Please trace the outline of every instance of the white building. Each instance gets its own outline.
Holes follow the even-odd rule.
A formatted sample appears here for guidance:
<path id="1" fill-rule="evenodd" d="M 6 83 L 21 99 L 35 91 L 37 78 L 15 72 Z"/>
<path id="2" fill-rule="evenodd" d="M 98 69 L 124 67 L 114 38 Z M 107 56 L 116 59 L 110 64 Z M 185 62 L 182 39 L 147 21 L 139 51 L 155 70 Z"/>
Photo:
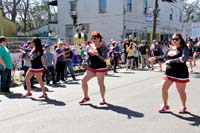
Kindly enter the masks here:
<path id="1" fill-rule="evenodd" d="M 130 34 L 141 39 L 146 39 L 151 40 L 152 33 L 153 29 L 153 18 L 152 14 L 155 0 L 57 0 L 58 4 L 58 35 L 65 37 L 70 40 L 72 38 L 75 31 L 72 23 L 82 24 L 87 27 L 89 33 L 93 31 L 98 31 L 102 33 L 104 37 L 107 41 L 111 39 L 120 40 L 123 38 L 123 34 L 126 38 Z M 183 1 L 179 0 L 175 3 L 171 3 L 163 2 L 159 0 L 159 13 L 157 21 L 157 30 L 158 40 L 168 40 L 168 37 L 172 35 L 175 32 L 182 32 L 183 30 L 182 14 L 183 8 Z M 72 16 L 74 17 L 77 22 L 73 22 Z"/>

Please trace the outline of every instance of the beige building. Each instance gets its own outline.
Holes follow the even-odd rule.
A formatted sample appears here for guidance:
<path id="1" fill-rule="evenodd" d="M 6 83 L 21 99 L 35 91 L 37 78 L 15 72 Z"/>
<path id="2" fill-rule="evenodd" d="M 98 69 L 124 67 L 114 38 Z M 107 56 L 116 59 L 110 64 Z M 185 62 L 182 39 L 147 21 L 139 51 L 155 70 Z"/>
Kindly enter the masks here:
<path id="1" fill-rule="evenodd" d="M 75 27 L 72 25 L 75 24 L 82 23 L 90 33 L 92 31 L 97 31 L 101 32 L 106 40 L 110 40 L 110 38 L 117 40 L 121 40 L 124 37 L 131 35 L 139 40 L 144 39 L 151 40 L 152 36 L 153 26 L 153 16 L 154 0 L 57 0 L 58 4 L 58 32 L 61 36 L 65 37 L 70 40 L 75 32 Z M 183 12 L 183 1 L 179 0 L 175 3 L 171 3 L 163 2 L 159 0 L 159 13 L 157 21 L 157 37 L 159 41 L 163 40 L 163 41 L 167 40 L 175 32 L 183 32 L 182 10 Z"/>

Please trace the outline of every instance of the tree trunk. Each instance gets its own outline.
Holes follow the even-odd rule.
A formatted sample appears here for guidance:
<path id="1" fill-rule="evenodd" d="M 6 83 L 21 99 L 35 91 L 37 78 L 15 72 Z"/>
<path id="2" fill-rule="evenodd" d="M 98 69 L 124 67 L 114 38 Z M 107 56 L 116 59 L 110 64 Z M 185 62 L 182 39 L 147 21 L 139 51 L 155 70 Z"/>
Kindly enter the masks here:
<path id="1" fill-rule="evenodd" d="M 11 13 L 11 20 L 14 21 L 15 21 L 17 14 L 17 10 L 16 12 L 17 7 L 16 9 L 17 4 L 16 6 L 16 0 L 13 0 L 13 7 Z"/>
<path id="2" fill-rule="evenodd" d="M 26 0 L 26 2 L 24 2 L 24 8 L 25 6 L 24 13 L 24 22 L 23 20 L 24 26 L 24 32 L 28 31 L 27 30 L 27 20 L 28 10 L 30 5 L 29 1 L 30 3 L 30 0 Z"/>

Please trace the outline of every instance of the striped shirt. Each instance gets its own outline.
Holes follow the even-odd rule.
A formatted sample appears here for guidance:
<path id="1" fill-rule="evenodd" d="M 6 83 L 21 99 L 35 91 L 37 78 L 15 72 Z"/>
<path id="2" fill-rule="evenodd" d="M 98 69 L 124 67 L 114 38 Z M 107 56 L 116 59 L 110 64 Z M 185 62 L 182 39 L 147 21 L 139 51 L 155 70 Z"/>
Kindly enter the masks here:
<path id="1" fill-rule="evenodd" d="M 72 53 L 71 49 L 67 48 L 65 48 L 65 55 L 66 61 L 70 61 L 72 58 L 73 53 Z"/>

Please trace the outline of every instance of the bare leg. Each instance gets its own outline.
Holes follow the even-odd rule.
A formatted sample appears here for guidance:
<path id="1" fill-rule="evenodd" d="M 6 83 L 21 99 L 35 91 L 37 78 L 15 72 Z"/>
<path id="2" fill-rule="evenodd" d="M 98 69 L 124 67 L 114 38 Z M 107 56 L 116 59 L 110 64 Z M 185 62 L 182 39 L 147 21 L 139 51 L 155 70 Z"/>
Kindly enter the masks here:
<path id="1" fill-rule="evenodd" d="M 148 62 L 150 62 L 151 70 L 154 70 L 154 61 L 152 60 L 150 61 Z"/>
<path id="2" fill-rule="evenodd" d="M 130 63 L 130 59 L 127 59 L 126 70 L 127 71 Z"/>
<path id="3" fill-rule="evenodd" d="M 44 95 L 46 93 L 44 83 L 42 79 L 42 73 L 35 73 L 36 77 L 37 80 L 40 85 L 41 89 Z"/>
<path id="4" fill-rule="evenodd" d="M 193 55 L 194 66 L 196 66 L 196 59 L 198 55 L 195 51 L 195 53 Z"/>
<path id="5" fill-rule="evenodd" d="M 182 105 L 184 108 L 186 105 L 186 100 L 187 98 L 185 90 L 186 86 L 186 83 L 176 83 L 176 87 L 179 93 L 181 99 Z"/>
<path id="6" fill-rule="evenodd" d="M 32 74 L 32 72 L 28 70 L 27 74 L 26 72 L 26 77 L 25 77 L 27 89 L 28 93 L 32 92 L 31 91 L 31 84 L 30 80 L 34 74 L 33 72 Z"/>
<path id="7" fill-rule="evenodd" d="M 84 98 L 88 98 L 88 84 L 87 84 L 89 80 L 93 78 L 94 76 L 95 78 L 95 73 L 92 72 L 87 70 L 82 80 L 82 88 L 84 96 Z"/>
<path id="8" fill-rule="evenodd" d="M 168 105 L 167 101 L 168 103 L 168 92 L 169 88 L 172 84 L 173 82 L 169 80 L 165 80 L 163 79 L 161 84 L 162 88 L 162 96 L 164 104 L 164 106 Z"/>
<path id="9" fill-rule="evenodd" d="M 158 61 L 159 67 L 160 65 L 160 70 L 158 71 L 162 71 L 162 65 L 161 61 Z"/>
<path id="10" fill-rule="evenodd" d="M 130 59 L 130 69 L 133 69 L 133 59 L 134 58 Z"/>
<path id="11" fill-rule="evenodd" d="M 190 72 L 193 72 L 193 67 L 192 63 L 193 59 L 189 59 L 188 61 L 189 61 L 190 68 Z"/>
<path id="12" fill-rule="evenodd" d="M 103 99 L 105 99 L 105 88 L 104 81 L 105 73 L 96 73 L 97 78 L 99 87 L 100 87 L 100 92 L 102 100 Z"/>

